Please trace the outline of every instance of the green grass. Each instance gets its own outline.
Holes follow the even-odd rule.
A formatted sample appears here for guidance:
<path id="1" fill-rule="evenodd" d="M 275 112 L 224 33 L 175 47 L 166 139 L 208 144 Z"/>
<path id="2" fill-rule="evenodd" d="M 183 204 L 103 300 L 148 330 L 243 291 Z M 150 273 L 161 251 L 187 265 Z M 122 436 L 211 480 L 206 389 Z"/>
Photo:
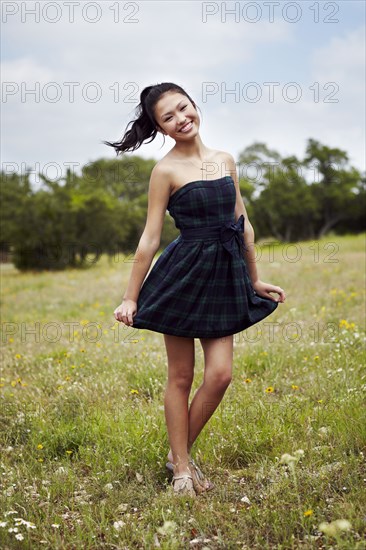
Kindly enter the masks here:
<path id="1" fill-rule="evenodd" d="M 171 498 L 165 465 L 169 444 L 166 430 L 163 403 L 167 371 L 163 334 L 129 328 L 115 322 L 113 312 L 122 297 L 130 273 L 131 259 L 110 261 L 105 257 L 85 271 L 69 270 L 57 273 L 20 273 L 10 265 L 1 265 L 2 281 L 1 470 L 0 548 L 99 549 L 103 548 L 230 549 L 366 548 L 365 389 L 365 300 L 364 253 L 365 235 L 340 237 L 332 235 L 316 243 L 304 242 L 291 247 L 275 246 L 272 259 L 264 246 L 257 265 L 261 279 L 282 286 L 288 296 L 271 317 L 234 337 L 233 380 L 217 410 L 205 426 L 191 451 L 217 486 L 214 491 L 194 498 Z M 339 519 L 349 520 L 352 528 L 334 537 L 319 531 L 319 524 Z M 196 338 L 196 366 L 191 398 L 202 381 L 204 364 L 201 344 Z M 293 468 L 280 462 L 284 452 L 292 454 L 300 448 L 305 452 Z"/>

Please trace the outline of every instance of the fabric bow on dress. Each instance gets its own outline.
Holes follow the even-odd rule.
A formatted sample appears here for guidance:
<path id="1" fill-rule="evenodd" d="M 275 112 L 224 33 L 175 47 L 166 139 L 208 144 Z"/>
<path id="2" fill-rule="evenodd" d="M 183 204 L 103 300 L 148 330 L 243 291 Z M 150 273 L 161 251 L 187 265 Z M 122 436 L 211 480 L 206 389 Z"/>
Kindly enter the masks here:
<path id="1" fill-rule="evenodd" d="M 227 251 L 234 256 L 239 257 L 243 254 L 244 251 L 248 250 L 245 244 L 243 236 L 244 228 L 244 215 L 242 214 L 238 219 L 236 223 L 232 222 L 228 222 L 224 224 L 220 227 L 220 240 L 222 244 Z"/>

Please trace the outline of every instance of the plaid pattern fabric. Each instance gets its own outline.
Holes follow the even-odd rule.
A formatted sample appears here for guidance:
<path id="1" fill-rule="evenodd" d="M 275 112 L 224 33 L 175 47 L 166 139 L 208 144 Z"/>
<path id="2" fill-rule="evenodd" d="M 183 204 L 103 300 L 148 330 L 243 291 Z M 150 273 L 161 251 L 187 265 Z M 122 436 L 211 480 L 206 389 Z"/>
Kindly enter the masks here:
<path id="1" fill-rule="evenodd" d="M 134 318 L 133 327 L 178 336 L 198 338 L 217 338 L 237 333 L 248 328 L 273 313 L 278 306 L 278 302 L 258 296 L 252 286 L 242 251 L 241 243 L 242 235 L 238 239 L 238 232 L 245 226 L 241 215 L 236 223 L 234 218 L 236 191 L 233 179 L 229 175 L 213 180 L 200 180 L 189 182 L 170 195 L 167 208 L 181 234 L 165 248 L 143 281 L 137 303 L 137 312 Z"/>

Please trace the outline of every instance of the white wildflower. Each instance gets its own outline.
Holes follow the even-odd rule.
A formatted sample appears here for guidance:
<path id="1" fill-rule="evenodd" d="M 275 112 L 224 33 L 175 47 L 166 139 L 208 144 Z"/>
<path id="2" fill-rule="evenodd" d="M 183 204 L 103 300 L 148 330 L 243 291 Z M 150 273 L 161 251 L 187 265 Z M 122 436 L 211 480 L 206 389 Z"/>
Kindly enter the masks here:
<path id="1" fill-rule="evenodd" d="M 125 527 L 126 523 L 124 521 L 120 520 L 119 521 L 115 521 L 113 524 L 113 526 L 118 532 L 124 525 Z"/>
<path id="2" fill-rule="evenodd" d="M 177 526 L 175 522 L 173 521 L 166 520 L 164 523 L 165 524 L 161 527 L 158 527 L 157 530 L 160 534 L 164 535 L 168 535 L 173 533 L 175 530 Z"/>
<path id="3" fill-rule="evenodd" d="M 350 530 L 351 529 L 351 525 L 349 521 L 344 519 L 338 519 L 329 523 L 325 522 L 322 522 L 319 526 L 319 530 L 325 533 L 326 535 L 334 537 L 341 533 L 341 532 Z"/>

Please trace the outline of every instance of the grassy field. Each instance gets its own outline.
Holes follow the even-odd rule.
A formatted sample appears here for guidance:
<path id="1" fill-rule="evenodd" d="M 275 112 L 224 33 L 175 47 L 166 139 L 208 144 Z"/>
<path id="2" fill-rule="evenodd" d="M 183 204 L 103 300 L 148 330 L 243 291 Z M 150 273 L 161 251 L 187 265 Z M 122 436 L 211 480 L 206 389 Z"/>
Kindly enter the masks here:
<path id="1" fill-rule="evenodd" d="M 165 424 L 163 400 L 167 368 L 163 334 L 129 328 L 115 322 L 113 312 L 122 297 L 131 268 L 131 258 L 104 258 L 84 270 L 70 270 L 57 273 L 21 274 L 9 264 L 2 265 L 1 476 L 0 548 L 5 549 L 163 549 L 280 549 L 341 548 L 346 550 L 366 548 L 365 389 L 365 235 L 340 237 L 331 235 L 320 241 L 270 249 L 258 246 L 258 269 L 261 280 L 281 285 L 288 297 L 268 320 L 234 336 L 233 380 L 214 415 L 205 426 L 191 452 L 216 485 L 215 491 L 194 498 L 173 496 L 165 465 L 169 445 Z M 191 398 L 203 379 L 203 355 L 200 341 L 196 338 L 196 372 Z"/>

